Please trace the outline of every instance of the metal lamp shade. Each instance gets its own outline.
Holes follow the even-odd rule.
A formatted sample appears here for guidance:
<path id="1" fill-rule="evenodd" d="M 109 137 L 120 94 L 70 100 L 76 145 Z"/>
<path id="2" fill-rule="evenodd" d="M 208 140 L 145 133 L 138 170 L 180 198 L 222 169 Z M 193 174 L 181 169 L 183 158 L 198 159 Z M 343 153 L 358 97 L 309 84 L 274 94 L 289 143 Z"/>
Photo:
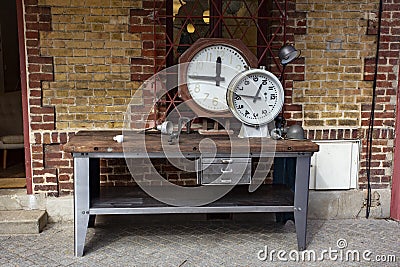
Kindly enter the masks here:
<path id="1" fill-rule="evenodd" d="M 295 125 L 290 126 L 287 130 L 286 136 L 288 139 L 297 140 L 303 140 L 305 139 L 304 134 L 304 129 L 299 125 L 295 124 Z"/>
<path id="2" fill-rule="evenodd" d="M 279 51 L 279 55 L 278 55 L 282 65 L 285 65 L 291 62 L 300 56 L 300 51 L 296 50 L 294 46 L 290 45 L 284 45 Z"/>

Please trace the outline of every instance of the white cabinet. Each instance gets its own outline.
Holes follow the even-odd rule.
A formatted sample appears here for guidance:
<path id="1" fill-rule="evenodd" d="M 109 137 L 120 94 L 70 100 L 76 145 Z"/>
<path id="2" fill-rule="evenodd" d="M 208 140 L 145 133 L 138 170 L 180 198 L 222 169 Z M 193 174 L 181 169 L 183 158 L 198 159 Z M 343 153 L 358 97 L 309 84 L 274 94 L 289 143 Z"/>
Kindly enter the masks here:
<path id="1" fill-rule="evenodd" d="M 331 189 L 352 189 L 357 187 L 359 166 L 360 142 L 359 140 L 316 140 L 318 141 L 313 141 L 319 145 L 319 152 L 315 153 L 311 159 L 310 180 L 310 189 L 324 190 Z"/>

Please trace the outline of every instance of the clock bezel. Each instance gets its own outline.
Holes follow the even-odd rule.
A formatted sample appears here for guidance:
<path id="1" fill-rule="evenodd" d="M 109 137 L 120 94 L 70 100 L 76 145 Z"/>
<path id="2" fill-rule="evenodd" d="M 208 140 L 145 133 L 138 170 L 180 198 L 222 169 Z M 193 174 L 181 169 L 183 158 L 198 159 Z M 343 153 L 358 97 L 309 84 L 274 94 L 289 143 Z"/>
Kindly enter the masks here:
<path id="1" fill-rule="evenodd" d="M 206 116 L 212 113 L 216 117 L 233 117 L 228 107 L 227 111 L 218 111 L 207 109 L 199 105 L 194 101 L 188 101 L 193 99 L 189 91 L 187 84 L 187 73 L 189 64 L 194 57 L 202 50 L 208 47 L 220 45 L 226 46 L 231 48 L 238 52 L 246 61 L 246 62 L 250 68 L 257 67 L 258 63 L 258 59 L 241 40 L 237 39 L 211 38 L 200 38 L 187 49 L 179 58 L 179 78 L 178 95 L 183 101 L 187 101 L 187 104 L 198 116 Z"/>
<path id="2" fill-rule="evenodd" d="M 250 69 L 236 75 L 234 79 L 233 78 L 230 84 L 229 84 L 226 96 L 227 103 L 230 110 L 234 117 L 244 124 L 250 126 L 255 127 L 259 127 L 267 124 L 274 120 L 279 114 L 283 108 L 285 95 L 284 94 L 284 90 L 282 84 L 276 76 L 272 73 L 264 69 Z M 280 105 L 275 107 L 274 110 L 277 110 L 277 113 L 271 120 L 260 123 L 253 123 L 245 120 L 238 112 L 234 104 L 233 97 L 234 99 L 234 89 L 241 81 L 243 79 L 248 76 L 253 75 L 259 73 L 266 75 L 278 85 L 278 89 L 280 93 Z"/>

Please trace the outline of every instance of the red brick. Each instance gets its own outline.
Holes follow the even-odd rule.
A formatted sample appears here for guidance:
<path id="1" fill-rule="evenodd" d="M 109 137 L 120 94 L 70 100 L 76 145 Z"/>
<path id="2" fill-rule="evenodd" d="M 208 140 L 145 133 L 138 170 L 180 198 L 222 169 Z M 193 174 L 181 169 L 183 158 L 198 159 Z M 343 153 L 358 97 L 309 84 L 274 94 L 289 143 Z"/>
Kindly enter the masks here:
<path id="1" fill-rule="evenodd" d="M 29 77 L 30 80 L 34 80 L 47 81 L 52 81 L 54 78 L 53 74 L 41 73 L 33 73 L 35 74 L 30 74 Z"/>
<path id="2" fill-rule="evenodd" d="M 129 33 L 138 33 L 149 32 L 153 32 L 153 26 L 143 26 L 137 25 L 133 25 L 128 29 L 130 29 Z"/>
<path id="3" fill-rule="evenodd" d="M 52 191 L 57 191 L 57 185 L 44 185 L 38 184 L 40 185 L 35 185 L 34 188 L 35 191 L 45 191 L 49 192 Z"/>
<path id="4" fill-rule="evenodd" d="M 131 58 L 131 64 L 138 65 L 152 65 L 154 64 L 154 60 L 151 58 L 147 58 L 137 57 L 139 58 L 134 57 L 136 58 Z"/>
<path id="5" fill-rule="evenodd" d="M 27 47 L 37 47 L 39 43 L 38 40 L 34 39 L 28 39 L 26 42 Z M 32 59 L 29 58 L 29 54 L 28 56 L 28 62 L 32 62 Z M 39 62 L 33 62 L 36 63 L 41 63 Z"/>
<path id="6" fill-rule="evenodd" d="M 31 116 L 31 121 L 34 122 L 42 122 L 42 116 Z"/>
<path id="7" fill-rule="evenodd" d="M 57 177 L 53 176 L 48 176 L 45 178 L 46 182 L 47 183 L 57 183 Z"/>
<path id="8" fill-rule="evenodd" d="M 60 166 L 58 169 L 58 172 L 61 174 L 67 174 L 72 175 L 73 173 L 73 168 L 71 167 Z"/>
<path id="9" fill-rule="evenodd" d="M 34 63 L 47 64 L 51 64 L 53 63 L 53 59 L 48 57 L 29 56 L 28 54 L 28 63 Z"/>
<path id="10" fill-rule="evenodd" d="M 36 114 L 54 114 L 54 107 L 31 107 L 30 110 L 31 113 Z"/>
<path id="11" fill-rule="evenodd" d="M 42 102 L 41 103 L 41 99 L 37 98 L 33 99 L 29 99 L 29 104 L 32 106 L 40 106 Z"/>
<path id="12" fill-rule="evenodd" d="M 42 13 L 40 14 L 39 15 L 39 21 L 44 22 L 51 22 L 51 18 L 52 18 L 50 14 L 46 14 Z"/>
<path id="13" fill-rule="evenodd" d="M 55 119 L 54 115 L 44 115 L 43 118 L 43 122 L 53 122 L 53 124 Z"/>
<path id="14" fill-rule="evenodd" d="M 64 183 L 59 183 L 59 188 L 61 191 L 66 190 L 73 190 L 74 188 L 74 184 L 72 183 L 66 183 L 62 182 Z"/>
<path id="15" fill-rule="evenodd" d="M 151 11 L 143 9 L 131 9 L 130 12 L 130 16 L 134 17 L 135 16 L 146 16 L 150 14 L 151 12 Z"/>
<path id="16" fill-rule="evenodd" d="M 32 130 L 54 130 L 55 128 L 54 123 L 42 123 L 40 124 L 32 124 L 31 126 Z"/>

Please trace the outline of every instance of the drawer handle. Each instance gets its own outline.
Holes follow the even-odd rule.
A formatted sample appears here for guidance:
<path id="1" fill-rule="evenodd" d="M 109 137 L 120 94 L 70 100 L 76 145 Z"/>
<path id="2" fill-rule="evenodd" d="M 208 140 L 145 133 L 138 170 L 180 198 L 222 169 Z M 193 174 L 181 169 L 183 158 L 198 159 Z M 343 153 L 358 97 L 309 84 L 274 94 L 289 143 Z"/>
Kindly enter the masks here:
<path id="1" fill-rule="evenodd" d="M 223 180 L 221 178 L 220 182 L 223 183 L 232 183 L 232 180 L 231 179 Z"/>
<path id="2" fill-rule="evenodd" d="M 224 173 L 231 173 L 234 171 L 231 169 L 226 169 L 228 170 L 221 169 L 221 172 Z"/>
<path id="3" fill-rule="evenodd" d="M 221 162 L 227 164 L 231 163 L 234 161 L 231 159 L 221 159 Z"/>

